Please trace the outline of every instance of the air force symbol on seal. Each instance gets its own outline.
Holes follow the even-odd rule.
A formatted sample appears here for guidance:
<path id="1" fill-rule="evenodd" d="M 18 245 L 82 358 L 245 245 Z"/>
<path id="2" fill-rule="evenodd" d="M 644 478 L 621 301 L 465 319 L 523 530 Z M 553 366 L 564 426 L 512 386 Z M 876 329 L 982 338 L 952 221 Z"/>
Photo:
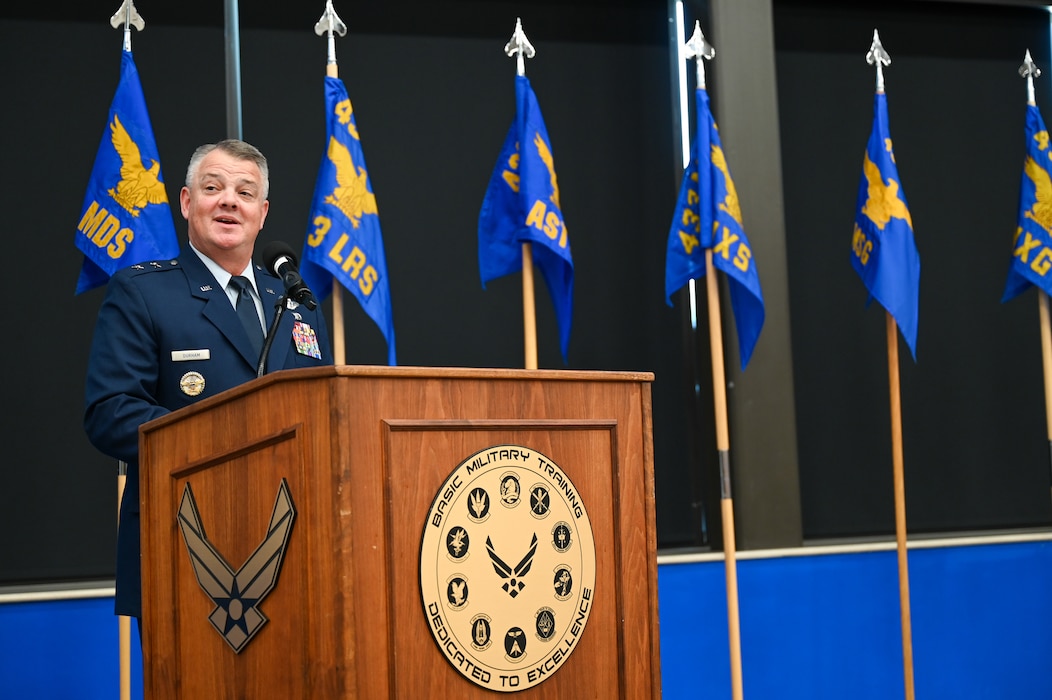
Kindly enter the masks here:
<path id="1" fill-rule="evenodd" d="M 597 557 L 590 522 L 581 496 L 565 472 L 545 455 L 522 445 L 496 445 L 476 453 L 457 466 L 438 490 L 423 531 L 420 558 L 421 597 L 428 626 L 444 657 L 468 680 L 492 691 L 511 692 L 529 689 L 550 678 L 576 649 L 593 606 Z"/>

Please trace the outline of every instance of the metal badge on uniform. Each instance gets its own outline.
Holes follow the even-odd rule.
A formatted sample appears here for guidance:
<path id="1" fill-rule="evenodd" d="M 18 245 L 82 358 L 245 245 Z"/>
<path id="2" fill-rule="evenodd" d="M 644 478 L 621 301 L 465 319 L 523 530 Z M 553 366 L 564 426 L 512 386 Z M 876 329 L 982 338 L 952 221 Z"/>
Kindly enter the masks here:
<path id="1" fill-rule="evenodd" d="M 302 355 L 308 356 L 317 359 L 321 359 L 321 352 L 315 331 L 310 325 L 302 321 L 295 321 L 292 333 L 297 352 Z"/>
<path id="2" fill-rule="evenodd" d="M 195 371 L 191 371 L 184 374 L 180 380 L 180 388 L 185 394 L 192 397 L 200 395 L 203 391 L 205 385 L 205 381 L 203 375 Z"/>

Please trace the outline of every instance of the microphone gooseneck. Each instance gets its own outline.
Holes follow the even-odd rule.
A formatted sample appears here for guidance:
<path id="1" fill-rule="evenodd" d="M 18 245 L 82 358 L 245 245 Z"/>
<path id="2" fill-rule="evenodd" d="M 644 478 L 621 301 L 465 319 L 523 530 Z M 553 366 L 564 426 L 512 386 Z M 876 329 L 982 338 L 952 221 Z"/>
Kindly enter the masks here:
<path id="1" fill-rule="evenodd" d="M 281 295 L 278 300 L 275 306 L 276 312 L 264 342 L 259 358 L 257 366 L 257 377 L 261 377 L 266 373 L 268 356 L 286 307 L 286 295 Z"/>

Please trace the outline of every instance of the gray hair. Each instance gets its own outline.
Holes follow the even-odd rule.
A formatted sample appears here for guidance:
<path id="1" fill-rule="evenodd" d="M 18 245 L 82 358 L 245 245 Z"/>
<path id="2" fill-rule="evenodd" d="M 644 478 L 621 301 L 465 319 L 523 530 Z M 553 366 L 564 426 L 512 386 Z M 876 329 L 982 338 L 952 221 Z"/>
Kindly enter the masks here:
<path id="1" fill-rule="evenodd" d="M 269 170 L 267 160 L 260 150 L 247 142 L 235 139 L 226 139 L 216 143 L 199 146 L 192 155 L 188 165 L 186 176 L 185 185 L 191 189 L 200 164 L 207 155 L 215 150 L 219 150 L 241 160 L 247 160 L 255 163 L 260 171 L 262 179 L 262 199 L 267 200 L 269 193 Z"/>

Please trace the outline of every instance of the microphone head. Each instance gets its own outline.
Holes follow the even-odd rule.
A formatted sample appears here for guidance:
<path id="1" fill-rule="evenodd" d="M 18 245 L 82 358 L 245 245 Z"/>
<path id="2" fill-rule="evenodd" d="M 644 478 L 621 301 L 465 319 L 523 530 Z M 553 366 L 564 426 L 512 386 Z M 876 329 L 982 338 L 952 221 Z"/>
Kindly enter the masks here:
<path id="1" fill-rule="evenodd" d="M 275 268 L 283 258 L 287 258 L 295 268 L 298 266 L 298 259 L 292 248 L 286 243 L 282 241 L 271 241 L 264 245 L 262 249 L 261 256 L 264 266 L 267 270 L 281 277 L 281 273 Z"/>

